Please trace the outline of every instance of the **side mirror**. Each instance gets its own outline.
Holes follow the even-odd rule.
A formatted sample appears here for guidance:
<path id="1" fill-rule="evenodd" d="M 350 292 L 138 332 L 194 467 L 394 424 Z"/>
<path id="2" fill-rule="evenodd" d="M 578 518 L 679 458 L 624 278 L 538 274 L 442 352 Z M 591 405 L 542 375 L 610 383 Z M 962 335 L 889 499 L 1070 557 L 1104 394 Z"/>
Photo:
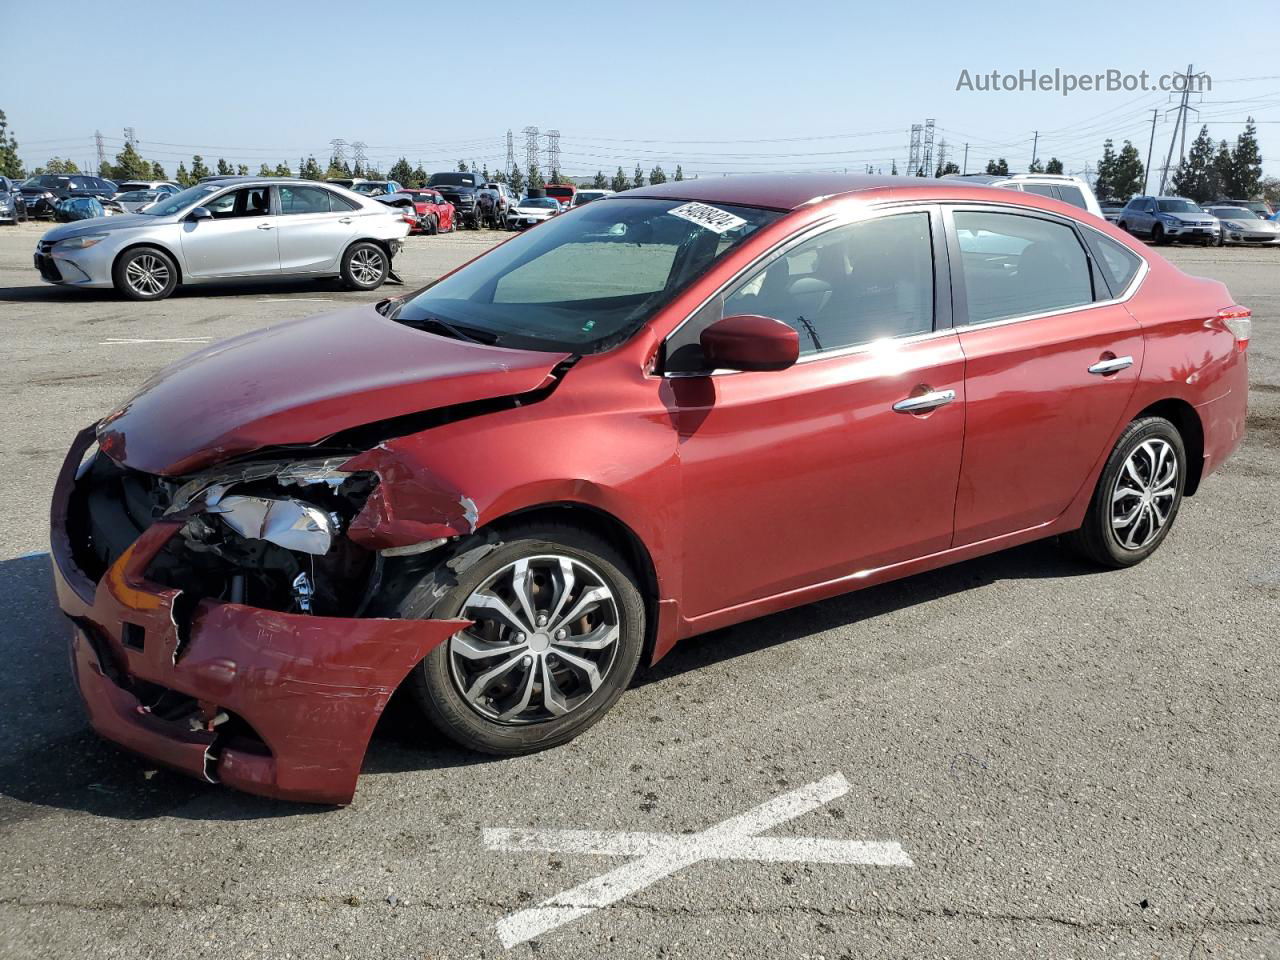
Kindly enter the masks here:
<path id="1" fill-rule="evenodd" d="M 799 356 L 799 337 L 797 331 L 777 319 L 756 315 L 737 315 L 724 318 L 712 324 L 701 333 L 700 342 L 706 363 L 710 369 L 724 369 L 744 371 L 765 371 L 786 369 L 795 364 Z"/>
<path id="2" fill-rule="evenodd" d="M 197 206 L 188 214 L 188 219 L 195 221 L 213 219 L 213 214 L 209 209 L 203 206 Z"/>

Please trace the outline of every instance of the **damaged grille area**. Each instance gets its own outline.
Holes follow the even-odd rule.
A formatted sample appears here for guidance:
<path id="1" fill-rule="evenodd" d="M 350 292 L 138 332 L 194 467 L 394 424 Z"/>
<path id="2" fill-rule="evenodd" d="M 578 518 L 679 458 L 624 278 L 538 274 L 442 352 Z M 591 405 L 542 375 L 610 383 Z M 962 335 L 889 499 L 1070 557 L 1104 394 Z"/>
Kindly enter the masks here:
<path id="1" fill-rule="evenodd" d="M 76 565 L 96 584 L 105 572 L 163 512 L 172 497 L 173 482 L 118 466 L 99 452 L 76 482 L 68 507 L 68 532 Z"/>
<path id="2" fill-rule="evenodd" d="M 334 468 L 348 457 L 316 461 L 256 462 L 222 468 L 216 473 L 178 480 L 144 474 L 122 467 L 100 453 L 77 480 L 70 504 L 68 523 L 75 561 L 94 582 L 160 517 L 183 521 L 179 532 L 157 553 L 145 572 L 150 581 L 182 591 L 183 607 L 190 611 L 204 598 L 280 611 L 333 616 L 359 616 L 378 585 L 382 562 L 378 554 L 351 541 L 344 534 L 378 482 L 374 473 L 341 473 Z"/>

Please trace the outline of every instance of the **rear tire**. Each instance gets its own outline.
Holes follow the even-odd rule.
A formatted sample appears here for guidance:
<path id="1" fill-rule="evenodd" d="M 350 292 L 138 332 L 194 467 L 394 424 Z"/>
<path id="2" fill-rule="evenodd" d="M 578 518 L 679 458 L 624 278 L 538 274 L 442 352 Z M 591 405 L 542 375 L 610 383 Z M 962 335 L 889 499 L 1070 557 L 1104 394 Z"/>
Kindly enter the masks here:
<path id="1" fill-rule="evenodd" d="M 636 671 L 644 644 L 646 611 L 633 573 L 615 548 L 597 535 L 569 524 L 543 523 L 509 529 L 502 541 L 457 575 L 444 561 L 423 575 L 392 603 L 388 615 L 414 619 L 464 616 L 476 623 L 433 651 L 410 673 L 407 683 L 415 700 L 433 727 L 462 746 L 489 754 L 518 755 L 558 746 L 579 735 L 601 718 L 624 692 Z M 489 603 L 501 596 L 519 623 L 488 615 L 480 603 Z M 523 568 L 533 620 L 526 614 L 513 587 Z M 560 572 L 567 568 L 575 575 L 570 581 Z M 511 663 L 485 681 L 487 673 Z"/>
<path id="2" fill-rule="evenodd" d="M 117 258 L 112 271 L 113 284 L 118 292 L 126 298 L 137 301 L 155 301 L 164 299 L 171 295 L 178 286 L 178 270 L 175 262 L 166 252 L 157 247 L 132 248 Z"/>
<path id="3" fill-rule="evenodd" d="M 350 246 L 344 254 L 341 263 L 341 278 L 347 289 L 367 291 L 376 289 L 382 285 L 390 271 L 390 260 L 385 250 L 377 244 L 367 241 L 361 241 Z"/>
<path id="4" fill-rule="evenodd" d="M 1122 221 L 1118 221 L 1117 225 L 1119 229 L 1126 232 L 1130 232 L 1126 222 Z"/>
<path id="5" fill-rule="evenodd" d="M 1119 438 L 1100 476 L 1081 528 L 1062 538 L 1068 547 L 1083 557 L 1103 566 L 1117 568 L 1132 566 L 1147 558 L 1160 546 L 1172 527 L 1181 504 L 1186 477 L 1186 452 L 1181 436 L 1172 423 L 1160 417 L 1144 417 L 1131 422 Z"/>

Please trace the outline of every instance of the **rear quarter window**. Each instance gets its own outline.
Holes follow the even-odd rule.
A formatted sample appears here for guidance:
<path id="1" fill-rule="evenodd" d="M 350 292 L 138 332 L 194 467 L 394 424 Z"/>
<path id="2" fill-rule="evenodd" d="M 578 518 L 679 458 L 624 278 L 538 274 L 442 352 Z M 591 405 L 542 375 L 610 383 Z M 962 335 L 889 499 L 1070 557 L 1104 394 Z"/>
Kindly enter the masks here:
<path id="1" fill-rule="evenodd" d="M 1089 238 L 1102 271 L 1113 296 L 1120 296 L 1129 285 L 1140 268 L 1142 261 L 1140 257 L 1118 242 L 1100 234 L 1094 234 Z"/>

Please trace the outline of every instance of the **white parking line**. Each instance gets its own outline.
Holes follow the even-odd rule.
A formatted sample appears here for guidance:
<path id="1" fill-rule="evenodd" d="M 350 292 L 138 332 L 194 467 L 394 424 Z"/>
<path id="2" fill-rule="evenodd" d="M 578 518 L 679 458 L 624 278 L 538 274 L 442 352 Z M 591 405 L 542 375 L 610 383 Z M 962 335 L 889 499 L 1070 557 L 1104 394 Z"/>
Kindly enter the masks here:
<path id="1" fill-rule="evenodd" d="M 213 337 L 187 337 L 185 338 L 110 338 L 99 342 L 99 345 L 123 345 L 165 343 L 206 343 L 212 341 Z"/>
<path id="2" fill-rule="evenodd" d="M 914 866 L 910 858 L 897 842 L 864 842 L 806 838 L 775 838 L 756 835 L 818 808 L 846 793 L 850 786 L 842 774 L 838 773 L 790 792 L 697 833 L 684 835 L 654 833 L 553 830 L 484 829 L 482 838 L 487 849 L 518 852 L 560 852 L 638 857 L 624 865 L 499 921 L 497 931 L 503 946 L 508 949 L 635 893 L 683 868 L 705 860 L 749 860 L 856 864 L 878 866 Z"/>
<path id="3" fill-rule="evenodd" d="M 332 302 L 334 298 L 298 297 L 286 297 L 282 298 L 260 298 L 258 302 Z"/>

